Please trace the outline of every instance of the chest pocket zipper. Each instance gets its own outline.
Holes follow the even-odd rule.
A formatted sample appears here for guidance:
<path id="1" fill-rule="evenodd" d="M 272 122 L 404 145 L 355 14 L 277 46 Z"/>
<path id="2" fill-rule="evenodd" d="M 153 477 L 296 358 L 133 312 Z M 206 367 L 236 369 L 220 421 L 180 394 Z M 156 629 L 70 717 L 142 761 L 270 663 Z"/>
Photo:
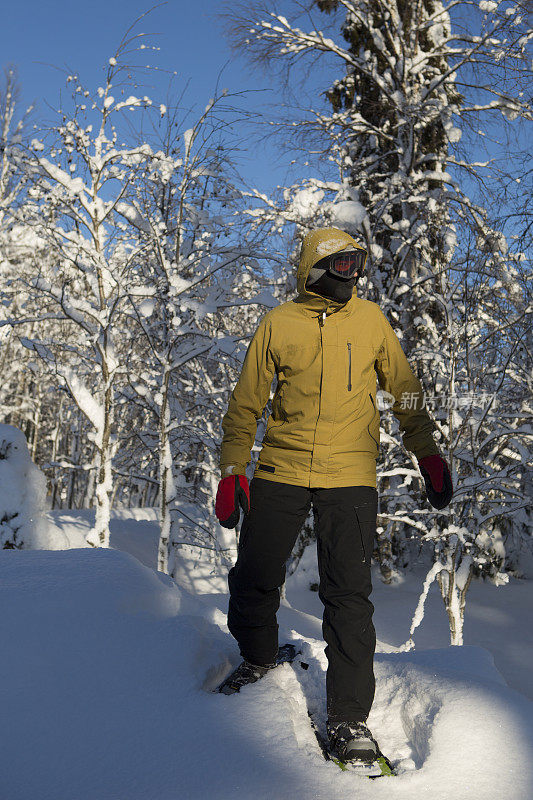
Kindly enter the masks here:
<path id="1" fill-rule="evenodd" d="M 347 342 L 348 354 L 349 365 L 348 370 L 348 382 L 347 387 L 348 391 L 352 391 L 351 372 L 351 342 Z"/>

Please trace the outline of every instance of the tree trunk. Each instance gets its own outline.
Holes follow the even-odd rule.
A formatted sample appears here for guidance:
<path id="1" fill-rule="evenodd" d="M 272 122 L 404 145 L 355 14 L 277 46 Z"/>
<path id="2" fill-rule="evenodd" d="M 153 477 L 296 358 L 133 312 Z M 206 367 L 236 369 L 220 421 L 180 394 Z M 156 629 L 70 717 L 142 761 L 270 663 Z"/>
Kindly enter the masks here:
<path id="1" fill-rule="evenodd" d="M 164 373 L 159 424 L 159 469 L 160 491 L 159 499 L 160 517 L 160 534 L 158 550 L 158 570 L 168 574 L 168 552 L 172 529 L 172 510 L 176 497 L 176 490 L 173 476 L 172 459 L 169 434 L 170 414 L 168 399 L 169 384 L 171 372 L 167 365 Z"/>
<path id="2" fill-rule="evenodd" d="M 471 581 L 473 570 L 473 561 L 470 555 L 462 553 L 461 545 L 457 544 L 454 549 L 450 547 L 447 551 L 446 563 L 443 569 L 438 573 L 437 578 L 442 598 L 448 615 L 450 631 L 450 644 L 456 646 L 463 645 L 463 636 L 464 616 L 466 601 L 466 595 Z"/>
<path id="3" fill-rule="evenodd" d="M 113 411 L 113 387 L 108 383 L 104 395 L 103 424 L 101 435 L 101 440 L 97 445 L 97 476 L 95 492 L 96 506 L 95 526 L 85 540 L 94 547 L 109 547 L 110 534 L 109 529 L 111 505 L 112 481 L 112 474 L 111 465 L 114 448 L 111 438 L 111 431 Z"/>

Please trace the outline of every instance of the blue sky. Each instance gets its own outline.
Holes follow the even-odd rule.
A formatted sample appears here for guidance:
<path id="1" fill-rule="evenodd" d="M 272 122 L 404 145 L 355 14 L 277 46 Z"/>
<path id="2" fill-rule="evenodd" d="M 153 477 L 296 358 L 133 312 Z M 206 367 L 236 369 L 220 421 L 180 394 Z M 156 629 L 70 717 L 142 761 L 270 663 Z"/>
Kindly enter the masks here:
<path id="1" fill-rule="evenodd" d="M 28 104 L 35 100 L 41 118 L 51 116 L 46 104 L 58 108 L 60 90 L 65 91 L 65 75 L 61 69 L 77 73 L 85 85 L 93 89 L 101 84 L 107 63 L 126 30 L 138 16 L 150 8 L 150 0 L 92 0 L 86 3 L 75 3 L 64 0 L 10 0 L 3 4 L 0 22 L 0 66 L 14 64 L 18 69 L 24 103 Z M 156 53 L 149 53 L 146 62 L 168 71 L 177 71 L 176 91 L 188 85 L 185 101 L 201 110 L 213 94 L 218 74 L 224 68 L 220 84 L 230 91 L 261 90 L 248 95 L 242 102 L 249 109 L 263 110 L 266 103 L 275 103 L 278 97 L 272 77 L 252 70 L 244 58 L 234 58 L 222 31 L 221 22 L 214 16 L 222 7 L 221 0 L 170 0 L 153 10 L 140 24 L 137 30 L 158 34 L 153 40 L 161 49 Z M 305 170 L 300 156 L 296 165 L 291 168 L 289 155 L 280 153 L 272 144 L 259 145 L 245 141 L 239 159 L 240 171 L 249 183 L 266 192 L 277 184 L 285 185 L 292 180 L 303 177 Z M 316 103 L 318 94 L 330 85 L 334 75 L 331 63 L 321 61 L 320 72 L 312 69 L 305 85 Z M 169 77 L 161 71 L 155 91 L 145 91 L 156 100 L 165 100 Z M 479 139 L 477 155 L 482 157 L 485 144 L 494 153 L 494 144 Z M 320 15 L 320 28 L 325 22 L 324 15 Z"/>
<path id="2" fill-rule="evenodd" d="M 17 66 L 22 92 L 22 100 L 26 104 L 36 101 L 41 117 L 51 117 L 46 103 L 57 109 L 61 90 L 65 92 L 65 75 L 58 68 L 77 73 L 88 87 L 94 88 L 102 83 L 103 69 L 129 25 L 141 14 L 151 8 L 148 0 L 93 0 L 87 3 L 73 3 L 66 0 L 22 0 L 3 4 L 0 31 L 1 67 L 11 64 Z M 221 84 L 230 91 L 264 89 L 260 94 L 248 95 L 245 103 L 260 109 L 266 100 L 274 102 L 276 96 L 272 88 L 272 79 L 250 69 L 243 59 L 235 60 L 222 33 L 221 25 L 214 15 L 222 7 L 219 0 L 171 0 L 152 12 L 139 26 L 137 30 L 159 34 L 153 40 L 162 50 L 148 55 L 146 61 L 165 70 L 177 71 L 176 89 L 181 89 L 189 82 L 186 99 L 202 110 L 213 93 L 218 73 L 225 66 Z M 289 158 L 281 155 L 271 146 L 262 147 L 253 146 L 241 159 L 241 170 L 246 178 L 265 190 L 285 180 Z M 169 76 L 160 74 L 159 92 L 145 92 L 153 97 L 165 97 Z"/>

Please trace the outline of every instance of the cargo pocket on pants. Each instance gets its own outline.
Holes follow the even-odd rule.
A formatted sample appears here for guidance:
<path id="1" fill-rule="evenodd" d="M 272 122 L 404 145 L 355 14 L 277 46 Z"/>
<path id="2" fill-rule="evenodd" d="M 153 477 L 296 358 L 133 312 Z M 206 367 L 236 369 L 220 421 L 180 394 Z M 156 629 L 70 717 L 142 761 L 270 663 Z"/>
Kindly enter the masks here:
<path id="1" fill-rule="evenodd" d="M 375 532 L 376 528 L 375 519 L 373 515 L 373 507 L 369 505 L 367 506 L 354 506 L 362 557 L 361 562 L 370 565 L 372 556 Z"/>
<path id="2" fill-rule="evenodd" d="M 250 529 L 250 512 L 245 515 L 238 535 L 237 552 L 238 556 L 240 554 L 243 548 Z"/>

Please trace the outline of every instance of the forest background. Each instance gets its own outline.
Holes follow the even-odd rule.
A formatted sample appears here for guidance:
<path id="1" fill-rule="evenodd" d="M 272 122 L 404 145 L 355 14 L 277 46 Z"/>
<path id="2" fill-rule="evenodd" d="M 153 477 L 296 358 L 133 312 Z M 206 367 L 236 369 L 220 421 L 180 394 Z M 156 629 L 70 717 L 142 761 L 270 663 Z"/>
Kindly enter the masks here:
<path id="1" fill-rule="evenodd" d="M 2 418 L 25 433 L 32 457 L 48 478 L 48 503 L 54 508 L 95 508 L 95 522 L 88 544 L 108 546 L 111 507 L 158 506 L 160 513 L 159 569 L 173 575 L 182 547 L 197 548 L 198 557 L 231 564 L 237 536 L 220 528 L 214 516 L 220 424 L 251 335 L 264 311 L 294 296 L 298 245 L 309 228 L 333 224 L 348 230 L 369 249 L 369 271 L 358 292 L 383 306 L 426 390 L 440 449 L 450 464 L 457 493 L 449 509 L 438 513 L 427 504 L 415 458 L 403 448 L 391 409 L 383 406 L 378 470 L 380 502 L 375 556 L 385 583 L 421 563 L 428 568 L 413 626 L 419 623 L 429 586 L 437 579 L 449 618 L 451 642 L 460 645 L 467 590 L 473 577 L 500 584 L 521 573 L 521 557 L 531 549 L 531 151 L 531 20 L 527 7 L 507 2 L 402 3 L 389 0 L 288 1 L 274 4 L 172 3 L 155 6 L 96 3 L 72 17 L 59 2 L 45 9 L 25 3 L 25 26 L 20 27 L 20 9 L 9 7 L 1 30 L 6 72 L 1 101 L 0 219 Z M 7 523 L 2 530 L 2 547 L 31 546 Z M 313 533 L 310 517 L 295 548 L 291 572 Z M 259 423 L 254 455 L 258 452 L 270 403 Z"/>

